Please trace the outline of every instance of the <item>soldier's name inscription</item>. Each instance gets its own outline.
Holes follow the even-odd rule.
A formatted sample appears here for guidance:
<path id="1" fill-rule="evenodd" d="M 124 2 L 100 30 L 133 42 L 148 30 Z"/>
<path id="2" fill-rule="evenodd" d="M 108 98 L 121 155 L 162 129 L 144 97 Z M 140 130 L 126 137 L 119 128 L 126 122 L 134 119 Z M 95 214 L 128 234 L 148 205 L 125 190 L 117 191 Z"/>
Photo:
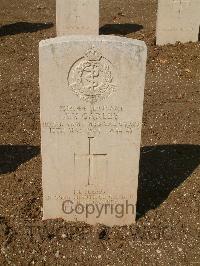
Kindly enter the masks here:
<path id="1" fill-rule="evenodd" d="M 124 110 L 122 106 L 93 106 L 89 107 L 83 106 L 70 106 L 66 105 L 68 106 L 60 106 L 60 111 L 63 112 L 64 117 L 63 118 L 70 120 L 77 120 L 81 119 L 86 120 L 112 120 L 110 119 L 118 120 L 121 112 Z"/>
<path id="2" fill-rule="evenodd" d="M 91 107 L 80 105 L 82 106 L 75 106 L 67 105 L 65 106 L 60 106 L 57 111 L 60 113 L 60 121 L 45 121 L 42 125 L 49 130 L 49 133 L 54 134 L 81 134 L 85 132 L 89 136 L 92 134 L 98 135 L 102 132 L 113 134 L 130 134 L 134 133 L 134 129 L 139 129 L 141 125 L 141 122 L 135 121 L 124 121 L 123 117 L 124 107 L 120 106 L 95 106 Z"/>

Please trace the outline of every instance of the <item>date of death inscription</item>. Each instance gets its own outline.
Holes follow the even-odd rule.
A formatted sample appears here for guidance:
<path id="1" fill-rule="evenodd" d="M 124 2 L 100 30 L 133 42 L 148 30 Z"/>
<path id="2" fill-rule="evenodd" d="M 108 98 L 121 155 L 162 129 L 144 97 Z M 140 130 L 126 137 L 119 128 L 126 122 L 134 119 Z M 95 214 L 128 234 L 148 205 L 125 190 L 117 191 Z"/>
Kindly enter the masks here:
<path id="1" fill-rule="evenodd" d="M 85 106 L 73 106 L 67 105 L 65 106 L 60 106 L 57 111 L 58 113 L 58 121 L 45 121 L 42 123 L 42 127 L 48 130 L 50 134 L 81 134 L 86 133 L 89 135 L 100 135 L 101 133 L 112 134 L 133 134 L 137 130 L 141 128 L 141 121 L 133 121 L 129 120 L 130 115 L 126 115 L 129 113 L 121 106 L 94 106 L 89 108 Z"/>

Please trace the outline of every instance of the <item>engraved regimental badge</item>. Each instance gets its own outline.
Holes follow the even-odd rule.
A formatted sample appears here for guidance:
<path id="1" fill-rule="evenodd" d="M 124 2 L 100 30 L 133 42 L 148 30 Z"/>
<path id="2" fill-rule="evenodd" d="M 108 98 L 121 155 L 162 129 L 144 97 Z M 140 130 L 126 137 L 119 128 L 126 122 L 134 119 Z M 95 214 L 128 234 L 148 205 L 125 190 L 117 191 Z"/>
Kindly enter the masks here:
<path id="1" fill-rule="evenodd" d="M 69 86 L 74 93 L 82 100 L 93 104 L 102 100 L 110 96 L 116 89 L 116 85 L 114 84 L 113 67 L 110 61 L 109 61 L 101 55 L 100 51 L 93 46 L 92 48 L 86 51 L 84 56 L 75 62 L 72 66 L 69 72 L 68 78 L 68 82 Z"/>

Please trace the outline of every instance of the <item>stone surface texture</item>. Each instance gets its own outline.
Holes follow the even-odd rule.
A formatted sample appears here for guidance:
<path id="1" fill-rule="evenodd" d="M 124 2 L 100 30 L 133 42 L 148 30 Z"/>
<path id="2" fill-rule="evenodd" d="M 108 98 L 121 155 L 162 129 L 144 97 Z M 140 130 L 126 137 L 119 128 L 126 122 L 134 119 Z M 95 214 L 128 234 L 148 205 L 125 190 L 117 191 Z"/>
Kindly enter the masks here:
<path id="1" fill-rule="evenodd" d="M 198 41 L 199 36 L 200 16 L 200 0 L 159 0 L 158 3 L 157 26 L 156 41 L 158 45 L 170 44 L 174 44 L 178 41 L 183 43 L 190 42 L 190 41 L 194 42 Z"/>
<path id="2" fill-rule="evenodd" d="M 43 219 L 58 218 L 63 218 L 69 221 L 82 221 L 92 224 L 100 223 L 108 225 L 124 225 L 134 223 L 136 212 L 135 208 L 137 196 L 138 177 L 143 104 L 146 64 L 147 50 L 144 42 L 120 37 L 98 36 L 72 36 L 68 37 L 59 37 L 40 42 L 40 75 L 42 150 L 43 202 Z M 87 215 L 86 211 L 82 212 L 82 207 L 88 204 L 93 204 L 89 209 L 93 214 Z M 69 214 L 71 208 L 77 209 Z M 102 209 L 101 216 L 97 208 Z"/>
<path id="3" fill-rule="evenodd" d="M 56 0 L 56 26 L 57 36 L 73 35 L 77 34 L 78 35 L 99 35 L 99 0 Z"/>

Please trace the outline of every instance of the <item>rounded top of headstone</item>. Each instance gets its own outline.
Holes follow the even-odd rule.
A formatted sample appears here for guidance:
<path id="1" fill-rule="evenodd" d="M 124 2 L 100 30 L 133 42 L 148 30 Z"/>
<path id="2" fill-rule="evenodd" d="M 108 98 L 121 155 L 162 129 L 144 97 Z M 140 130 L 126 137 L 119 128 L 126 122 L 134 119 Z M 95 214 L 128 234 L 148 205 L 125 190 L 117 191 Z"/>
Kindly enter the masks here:
<path id="1" fill-rule="evenodd" d="M 144 47 L 142 48 L 146 49 L 146 45 L 144 41 L 133 39 L 128 38 L 124 37 L 115 36 L 101 35 L 97 36 L 91 35 L 68 35 L 70 36 L 65 36 L 47 39 L 46 40 L 42 40 L 39 44 L 40 47 L 46 46 L 54 44 L 59 44 L 69 42 L 80 42 L 78 41 L 85 42 L 89 42 L 89 41 L 93 42 L 97 41 L 97 42 L 101 41 L 102 42 L 118 42 L 124 44 L 130 45 Z"/>

